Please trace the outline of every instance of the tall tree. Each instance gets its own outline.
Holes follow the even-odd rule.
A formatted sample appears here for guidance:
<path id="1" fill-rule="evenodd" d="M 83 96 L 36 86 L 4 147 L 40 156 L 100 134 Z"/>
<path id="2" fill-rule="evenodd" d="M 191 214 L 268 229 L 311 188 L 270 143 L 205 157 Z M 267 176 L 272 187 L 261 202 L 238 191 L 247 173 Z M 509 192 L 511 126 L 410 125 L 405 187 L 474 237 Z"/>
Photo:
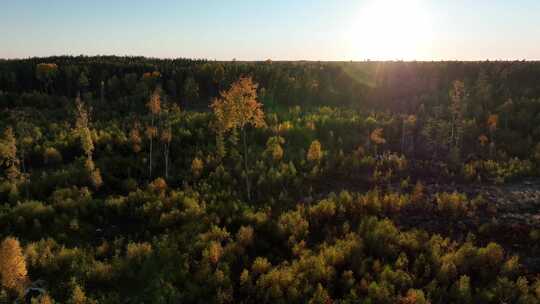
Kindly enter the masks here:
<path id="1" fill-rule="evenodd" d="M 494 157 L 495 147 L 495 133 L 497 128 L 498 122 L 498 115 L 494 114 L 490 114 L 488 117 L 487 124 L 490 135 L 491 142 L 490 143 L 490 157 Z"/>
<path id="2" fill-rule="evenodd" d="M 26 263 L 22 251 L 19 241 L 15 238 L 11 237 L 7 237 L 0 245 L 0 274 L 2 286 L 8 289 L 16 292 L 20 295 L 28 282 Z"/>
<path id="3" fill-rule="evenodd" d="M 450 146 L 458 150 L 459 151 L 461 147 L 461 143 L 463 131 L 462 120 L 463 122 L 463 104 L 465 97 L 465 87 L 463 82 L 459 81 L 453 81 L 452 88 L 449 93 L 451 104 L 450 102 L 451 123 Z"/>
<path id="4" fill-rule="evenodd" d="M 86 157 L 85 163 L 85 167 L 88 172 L 92 184 L 95 188 L 99 188 L 103 183 L 101 175 L 99 168 L 96 168 L 93 159 L 94 144 L 93 143 L 92 134 L 89 125 L 89 111 L 81 100 L 79 95 L 76 99 L 77 118 L 76 116 L 76 132 L 81 141 L 82 147 Z"/>
<path id="5" fill-rule="evenodd" d="M 172 139 L 172 130 L 171 126 L 167 124 L 167 126 L 164 126 L 163 130 L 162 130 L 160 139 L 163 144 L 163 150 L 165 173 L 165 178 L 168 178 L 169 172 L 169 160 L 170 146 Z"/>
<path id="6" fill-rule="evenodd" d="M 220 97 L 215 99 L 211 106 L 216 120 L 218 133 L 240 130 L 242 134 L 243 150 L 243 154 L 246 188 L 248 200 L 251 200 L 248 159 L 247 130 L 248 126 L 259 128 L 266 126 L 264 119 L 264 113 L 262 109 L 262 104 L 257 101 L 257 90 L 258 84 L 254 83 L 250 77 L 242 77 L 236 82 L 232 84 L 229 90 L 220 92 Z"/>
<path id="7" fill-rule="evenodd" d="M 155 120 L 158 118 L 161 112 L 161 99 L 159 89 L 155 89 L 147 104 L 147 108 L 148 108 L 151 121 L 151 125 L 147 126 L 146 135 L 150 141 L 149 154 L 149 177 L 152 178 L 153 156 L 153 138 L 157 136 L 158 133 Z"/>
<path id="8" fill-rule="evenodd" d="M 410 150 L 411 145 L 413 150 L 414 150 L 414 129 L 416 125 L 417 119 L 415 115 L 405 115 L 407 116 L 403 117 L 402 126 L 401 149 L 401 152 L 404 154 Z M 410 140 L 407 139 L 410 138 Z"/>

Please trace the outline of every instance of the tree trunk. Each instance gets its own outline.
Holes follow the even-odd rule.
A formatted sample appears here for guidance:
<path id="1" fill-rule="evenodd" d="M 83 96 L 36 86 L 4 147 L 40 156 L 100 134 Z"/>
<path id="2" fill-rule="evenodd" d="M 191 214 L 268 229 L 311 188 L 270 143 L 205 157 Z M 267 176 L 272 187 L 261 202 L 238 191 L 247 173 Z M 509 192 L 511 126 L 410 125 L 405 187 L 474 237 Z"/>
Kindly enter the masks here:
<path id="1" fill-rule="evenodd" d="M 151 179 L 152 175 L 152 155 L 153 143 L 153 139 L 151 136 L 150 141 L 149 158 L 149 176 Z"/>
<path id="2" fill-rule="evenodd" d="M 401 151 L 402 155 L 405 155 L 405 137 L 406 127 L 405 120 L 403 120 L 402 123 L 402 128 L 401 145 Z"/>
<path id="3" fill-rule="evenodd" d="M 23 152 L 21 155 L 21 161 L 23 177 L 26 177 L 26 172 L 25 159 L 25 155 Z M 25 189 L 26 199 L 29 200 L 29 188 L 30 182 L 29 184 L 29 179 L 27 180 L 25 180 Z M 28 177 L 30 176 L 29 174 Z"/>
<path id="4" fill-rule="evenodd" d="M 169 144 L 166 144 L 165 147 L 164 155 L 165 161 L 165 177 L 167 180 L 168 176 L 168 168 L 169 152 Z"/>
<path id="5" fill-rule="evenodd" d="M 242 130 L 243 136 L 244 156 L 243 154 L 244 162 L 244 169 L 245 173 L 246 189 L 247 193 L 248 201 L 251 201 L 251 197 L 250 184 L 248 170 L 248 158 L 247 160 L 248 154 L 247 144 L 246 131 L 244 127 Z"/>
<path id="6" fill-rule="evenodd" d="M 153 138 L 154 134 L 152 133 L 153 132 L 154 124 L 154 118 L 152 114 L 152 119 L 151 124 L 152 130 L 151 134 L 150 135 L 150 141 L 149 158 L 149 177 L 151 180 L 152 176 L 152 162 Z"/>

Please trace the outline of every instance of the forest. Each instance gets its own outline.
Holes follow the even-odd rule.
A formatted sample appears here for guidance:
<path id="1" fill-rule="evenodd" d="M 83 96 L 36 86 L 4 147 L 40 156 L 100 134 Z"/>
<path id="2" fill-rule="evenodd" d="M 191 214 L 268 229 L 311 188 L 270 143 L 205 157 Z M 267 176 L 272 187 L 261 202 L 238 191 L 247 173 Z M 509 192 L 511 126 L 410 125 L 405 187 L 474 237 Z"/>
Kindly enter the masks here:
<path id="1" fill-rule="evenodd" d="M 357 62 L 267 61 L 252 62 L 105 56 L 54 57 L 0 60 L 0 303 L 361 303 L 365 304 L 488 303 L 540 303 L 540 61 L 433 62 L 369 61 Z"/>

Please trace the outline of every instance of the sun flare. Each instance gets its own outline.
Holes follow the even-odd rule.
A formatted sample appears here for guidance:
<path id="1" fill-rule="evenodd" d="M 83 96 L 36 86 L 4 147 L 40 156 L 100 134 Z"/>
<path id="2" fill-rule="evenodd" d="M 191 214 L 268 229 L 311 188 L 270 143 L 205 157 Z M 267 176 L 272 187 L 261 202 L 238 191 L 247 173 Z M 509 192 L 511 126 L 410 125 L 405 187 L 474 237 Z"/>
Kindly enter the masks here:
<path id="1" fill-rule="evenodd" d="M 430 57 L 431 39 L 431 30 L 432 24 L 427 10 L 422 0 L 369 0 L 361 9 L 351 28 L 351 38 L 354 56 L 363 59 L 388 60 L 401 59 L 405 60 L 424 59 Z"/>

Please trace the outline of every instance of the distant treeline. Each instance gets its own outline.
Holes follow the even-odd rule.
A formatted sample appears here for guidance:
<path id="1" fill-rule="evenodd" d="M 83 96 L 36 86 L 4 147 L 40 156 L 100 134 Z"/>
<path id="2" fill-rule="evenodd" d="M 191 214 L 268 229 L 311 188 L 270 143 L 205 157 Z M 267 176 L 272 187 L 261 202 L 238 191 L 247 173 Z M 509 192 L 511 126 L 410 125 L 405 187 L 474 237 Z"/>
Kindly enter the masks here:
<path id="1" fill-rule="evenodd" d="M 414 112 L 423 104 L 427 106 L 448 102 L 448 93 L 454 80 L 460 80 L 464 82 L 469 98 L 476 99 L 481 112 L 501 105 L 510 98 L 516 100 L 540 97 L 540 62 L 515 61 L 511 62 L 460 62 L 456 61 L 448 62 L 275 62 L 268 60 L 263 62 L 217 61 L 181 59 L 160 59 L 140 57 L 118 57 L 114 56 L 80 57 L 63 56 L 55 57 L 8 60 L 0 60 L 0 87 L 2 104 L 9 106 L 16 101 L 14 96 L 23 93 L 37 92 L 74 99 L 79 92 L 88 101 L 107 102 L 110 110 L 136 109 L 158 85 L 166 97 L 184 107 L 206 107 L 214 97 L 242 75 L 251 76 L 260 84 L 259 96 L 265 107 L 304 105 L 356 106 L 367 109 L 388 110 L 394 112 Z"/>

